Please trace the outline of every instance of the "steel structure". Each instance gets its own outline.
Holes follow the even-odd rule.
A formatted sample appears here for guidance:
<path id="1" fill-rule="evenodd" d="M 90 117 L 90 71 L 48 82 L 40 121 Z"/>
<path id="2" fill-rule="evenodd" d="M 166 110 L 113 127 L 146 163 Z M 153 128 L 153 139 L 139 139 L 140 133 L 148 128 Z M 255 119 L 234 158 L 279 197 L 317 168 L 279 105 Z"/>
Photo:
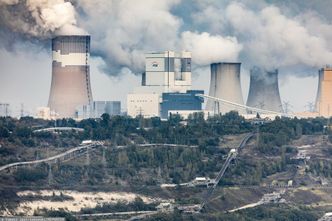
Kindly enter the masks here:
<path id="1" fill-rule="evenodd" d="M 243 101 L 241 85 L 240 80 L 240 73 L 241 63 L 214 63 L 210 65 L 211 69 L 211 76 L 210 83 L 209 96 L 219 98 L 240 104 L 244 104 Z M 211 100 L 207 100 L 206 111 L 213 111 L 218 114 L 219 112 L 224 113 L 234 110 L 240 112 L 244 112 L 243 110 L 238 108 L 234 106 L 225 105 L 221 107 L 216 103 Z"/>
<path id="2" fill-rule="evenodd" d="M 258 67 L 254 67 L 254 68 L 250 70 L 250 85 L 248 97 L 247 102 L 247 106 L 254 107 L 266 110 L 277 112 L 284 112 L 283 109 L 279 92 L 278 79 L 278 70 L 268 71 Z"/>
<path id="3" fill-rule="evenodd" d="M 7 103 L 0 103 L 0 116 L 6 117 L 9 116 L 9 106 L 11 106 Z"/>
<path id="4" fill-rule="evenodd" d="M 225 104 L 229 106 L 233 106 L 239 109 L 244 109 L 251 112 L 266 114 L 272 114 L 282 116 L 290 117 L 294 117 L 295 115 L 287 113 L 272 111 L 254 107 L 252 107 L 245 105 L 236 103 L 226 100 L 220 98 L 214 97 L 208 95 L 196 94 L 196 96 L 198 96 L 206 98 L 213 101 L 219 105 L 217 106 L 223 106 L 221 105 Z"/>
<path id="5" fill-rule="evenodd" d="M 90 69 L 89 65 L 90 47 L 90 36 L 58 36 L 52 39 L 52 55 L 53 59 L 52 64 L 52 80 L 48 105 L 52 111 L 57 113 L 57 118 L 74 118 L 75 116 L 76 108 L 80 105 L 86 105 L 92 103 L 92 95 L 90 81 Z"/>
<path id="6" fill-rule="evenodd" d="M 81 146 L 76 147 L 64 152 L 51 157 L 46 158 L 38 160 L 11 163 L 0 167 L 0 172 L 11 168 L 16 168 L 22 166 L 26 166 L 38 164 L 43 163 L 55 163 L 59 161 L 65 161 L 69 160 L 73 158 L 89 152 L 91 150 L 99 146 L 103 146 L 104 142 L 100 141 L 94 141 L 92 144 Z"/>
<path id="7" fill-rule="evenodd" d="M 202 210 L 206 204 L 210 199 L 215 189 L 224 175 L 232 160 L 235 159 L 238 154 L 238 152 L 240 152 L 249 140 L 250 139 L 254 136 L 254 133 L 250 133 L 243 139 L 242 140 L 238 147 L 236 148 L 234 152 L 231 150 L 228 155 L 222 167 L 218 173 L 217 177 L 215 178 L 214 185 L 208 189 L 206 195 L 205 195 L 201 204 L 199 208 L 199 210 Z"/>

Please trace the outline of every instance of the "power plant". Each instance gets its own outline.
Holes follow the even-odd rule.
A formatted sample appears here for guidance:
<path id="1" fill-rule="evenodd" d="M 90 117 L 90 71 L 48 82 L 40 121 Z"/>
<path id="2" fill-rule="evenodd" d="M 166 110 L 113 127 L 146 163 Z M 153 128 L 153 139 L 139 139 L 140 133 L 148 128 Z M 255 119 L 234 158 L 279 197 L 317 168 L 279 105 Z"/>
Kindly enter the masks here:
<path id="1" fill-rule="evenodd" d="M 319 116 L 330 117 L 332 113 L 332 68 L 330 67 L 326 67 L 319 70 L 319 77 L 318 88 L 315 107 L 316 111 L 319 115 Z"/>
<path id="2" fill-rule="evenodd" d="M 76 108 L 81 105 L 87 105 L 91 103 L 93 99 L 92 96 L 90 80 L 90 68 L 89 64 L 90 48 L 90 36 L 81 36 L 72 35 L 68 36 L 58 36 L 52 39 L 52 80 L 48 105 L 51 111 L 55 112 L 57 118 L 74 118 L 75 116 Z"/>
<path id="3" fill-rule="evenodd" d="M 203 95 L 204 91 L 191 90 L 191 53 L 184 51 L 180 52 L 168 51 L 163 52 L 149 53 L 145 55 L 145 71 L 142 75 L 142 85 L 134 89 L 133 93 L 129 93 L 127 96 L 127 105 L 128 115 L 132 117 L 141 116 L 148 118 L 149 117 L 160 117 L 166 120 L 170 114 L 176 113 L 185 116 L 191 113 L 201 111 L 203 100 L 195 96 L 195 95 L 199 93 Z"/>
<path id="4" fill-rule="evenodd" d="M 209 92 L 209 96 L 223 99 L 232 102 L 243 105 L 242 88 L 241 90 L 240 73 L 241 63 L 214 63 L 210 65 L 211 69 L 211 75 Z M 206 109 L 207 111 L 217 113 L 226 113 L 233 110 L 237 111 L 242 114 L 243 109 L 233 106 L 219 103 L 209 99 L 207 102 Z"/>
<path id="5" fill-rule="evenodd" d="M 248 97 L 246 105 L 250 107 L 254 107 L 266 110 L 278 112 L 283 113 L 283 109 L 279 92 L 278 79 L 278 70 L 276 69 L 272 71 L 268 71 L 258 67 L 255 67 L 250 70 L 250 85 Z"/>
<path id="6" fill-rule="evenodd" d="M 278 69 L 269 70 L 259 67 L 253 67 L 250 71 L 250 84 L 247 102 L 244 106 L 241 84 L 241 62 L 222 62 L 210 64 L 211 76 L 208 96 L 201 90 L 192 90 L 191 62 L 191 52 L 184 51 L 180 52 L 166 51 L 162 52 L 149 53 L 145 54 L 145 70 L 142 75 L 141 86 L 134 88 L 133 92 L 127 95 L 127 114 L 132 117 L 159 117 L 166 120 L 171 114 L 178 114 L 185 118 L 196 112 L 203 112 L 208 116 L 211 112 L 224 114 L 231 111 L 236 111 L 246 117 L 251 117 L 257 113 L 268 115 L 283 115 L 284 112 L 280 96 L 278 82 Z M 79 120 L 89 118 L 99 118 L 104 112 L 114 116 L 121 114 L 121 105 L 119 101 L 93 101 L 91 88 L 89 59 L 90 55 L 90 35 L 63 35 L 52 38 L 52 79 L 49 97 L 48 106 L 38 108 L 38 117 L 46 119 L 63 118 L 73 118 Z M 315 112 L 307 113 L 297 113 L 303 116 L 318 116 L 328 117 L 332 115 L 332 68 L 327 66 L 319 70 L 319 80 L 315 106 Z M 0 116 L 8 116 L 8 104 L 0 105 Z M 203 98 L 207 98 L 206 110 L 202 110 Z"/>

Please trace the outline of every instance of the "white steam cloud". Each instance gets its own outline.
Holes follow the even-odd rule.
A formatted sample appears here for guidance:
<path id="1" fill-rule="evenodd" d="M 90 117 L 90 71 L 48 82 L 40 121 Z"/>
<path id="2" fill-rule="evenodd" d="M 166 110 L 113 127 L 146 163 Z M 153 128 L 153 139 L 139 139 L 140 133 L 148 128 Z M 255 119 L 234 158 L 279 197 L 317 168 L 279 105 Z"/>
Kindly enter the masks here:
<path id="1" fill-rule="evenodd" d="M 2 20 L 0 23 L 1 28 L 6 28 L 22 35 L 26 37 L 45 38 L 60 34 L 71 34 L 76 35 L 85 34 L 86 32 L 77 27 L 76 12 L 75 8 L 70 2 L 66 2 L 63 0 L 1 0 L 0 7 L 0 13 Z"/>
<path id="2" fill-rule="evenodd" d="M 181 44 L 184 49 L 192 52 L 193 60 L 197 65 L 208 65 L 211 63 L 223 61 L 228 61 L 232 62 L 237 61 L 239 53 L 242 49 L 242 45 L 238 43 L 236 37 L 231 37 L 213 36 L 206 32 L 200 34 L 187 31 L 182 33 L 182 39 Z"/>
<path id="3" fill-rule="evenodd" d="M 80 8 L 84 11 L 87 16 L 82 24 L 85 29 L 92 33 L 92 49 L 94 54 L 103 58 L 105 63 L 104 71 L 115 76 L 123 68 L 129 68 L 134 72 L 140 72 L 144 70 L 144 53 L 162 50 L 169 50 L 176 49 L 177 37 L 181 24 L 181 20 L 170 12 L 171 8 L 176 5 L 179 1 L 175 0 L 145 0 L 144 4 L 129 0 L 100 0 L 96 5 L 95 1 L 83 0 L 77 3 Z"/>
<path id="4" fill-rule="evenodd" d="M 293 68 L 297 66 L 316 68 L 323 66 L 332 62 L 332 47 L 330 43 L 332 36 L 332 27 L 328 13 L 323 14 L 315 10 L 332 7 L 332 3 L 327 3 L 322 0 L 316 0 L 315 9 L 303 8 L 307 5 L 312 5 L 310 0 L 294 0 L 289 8 L 284 1 L 275 0 L 273 5 L 264 0 L 252 0 L 224 1 L 210 0 L 205 2 L 189 0 L 146 0 L 142 1 L 126 0 L 0 0 L 0 37 L 2 41 L 1 45 L 8 43 L 5 39 L 9 39 L 15 34 L 34 39 L 46 39 L 58 34 L 83 34 L 87 32 L 91 34 L 92 44 L 92 55 L 101 57 L 104 62 L 103 70 L 108 74 L 117 75 L 123 70 L 128 69 L 135 73 L 141 73 L 144 69 L 144 53 L 157 51 L 172 50 L 185 50 L 192 51 L 193 63 L 199 66 L 204 66 L 213 62 L 238 61 L 249 67 L 256 65 L 267 69 L 278 68 Z"/>
<path id="5" fill-rule="evenodd" d="M 289 67 L 297 65 L 305 65 L 317 67 L 327 64 L 331 62 L 332 54 L 329 48 L 326 39 L 313 33 L 310 33 L 308 28 L 295 19 L 288 18 L 282 14 L 279 8 L 275 6 L 269 6 L 255 12 L 247 8 L 243 4 L 233 3 L 226 8 L 226 17 L 235 34 L 239 36 L 244 46 L 244 50 L 249 62 L 266 68 L 283 67 Z"/>
<path id="6" fill-rule="evenodd" d="M 192 52 L 194 65 L 208 65 L 212 62 L 227 60 L 236 60 L 242 47 L 237 41 L 236 37 L 224 37 L 221 35 L 211 35 L 207 33 L 192 32 L 182 30 L 183 20 L 178 16 L 172 15 L 172 9 L 178 6 L 181 1 L 177 0 L 145 0 L 143 4 L 137 4 L 130 0 L 124 0 L 120 1 L 114 0 L 101 0 L 96 4 L 88 0 L 82 0 L 77 3 L 88 16 L 83 25 L 89 31 L 94 34 L 92 38 L 94 54 L 104 58 L 105 64 L 104 70 L 111 74 L 116 74 L 123 68 L 129 67 L 132 71 L 138 73 L 144 70 L 144 53 L 157 51 L 172 50 L 187 50 Z"/>

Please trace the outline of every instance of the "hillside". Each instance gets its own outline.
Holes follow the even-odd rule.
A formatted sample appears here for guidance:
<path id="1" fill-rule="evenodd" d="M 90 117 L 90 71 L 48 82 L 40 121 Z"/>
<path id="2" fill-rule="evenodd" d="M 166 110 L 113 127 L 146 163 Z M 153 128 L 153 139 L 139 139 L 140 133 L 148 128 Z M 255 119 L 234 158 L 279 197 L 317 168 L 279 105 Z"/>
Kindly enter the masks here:
<path id="1" fill-rule="evenodd" d="M 186 123 L 175 115 L 167 123 L 156 119 L 135 119 L 120 117 L 111 118 L 105 114 L 100 120 L 88 120 L 79 122 L 64 120 L 56 122 L 58 126 L 70 126 L 84 128 L 84 132 L 71 131 L 54 133 L 49 132 L 33 133 L 33 129 L 52 126 L 54 122 L 23 118 L 19 120 L 8 118 L 0 118 L 0 165 L 13 162 L 40 159 L 55 155 L 77 146 L 84 140 L 103 140 L 105 144 L 68 161 L 51 164 L 43 163 L 35 166 L 14 168 L 0 173 L 1 214 L 51 214 L 46 210 L 39 208 L 48 205 L 54 209 L 64 209 L 66 213 L 76 214 L 83 213 L 128 211 L 133 210 L 155 210 L 155 206 L 161 203 L 169 202 L 179 205 L 199 204 L 206 191 L 206 187 L 191 187 L 161 188 L 160 184 L 178 184 L 191 182 L 197 177 L 215 178 L 231 148 L 236 148 L 244 137 L 251 132 L 256 132 L 256 136 L 252 138 L 229 167 L 202 214 L 174 216 L 183 219 L 203 220 L 208 217 L 220 220 L 243 220 L 247 216 L 256 221 L 268 216 L 277 216 L 282 208 L 287 208 L 290 216 L 303 213 L 308 220 L 314 220 L 330 210 L 332 203 L 330 184 L 332 146 L 329 141 L 329 130 L 324 130 L 325 119 L 314 119 L 304 120 L 283 118 L 261 125 L 256 125 L 231 112 L 225 115 L 211 118 L 206 121 L 199 114 L 191 117 Z M 147 219 L 159 219 L 171 220 L 174 215 L 158 214 Z M 277 197 L 270 201 L 266 200 L 274 191 Z M 251 216 L 258 211 L 262 212 L 262 217 Z M 81 202 L 80 206 L 74 205 L 77 200 Z M 131 197 L 120 198 L 131 193 Z M 224 213 L 232 210 L 238 210 L 230 213 Z M 141 144 L 156 144 L 151 146 Z"/>

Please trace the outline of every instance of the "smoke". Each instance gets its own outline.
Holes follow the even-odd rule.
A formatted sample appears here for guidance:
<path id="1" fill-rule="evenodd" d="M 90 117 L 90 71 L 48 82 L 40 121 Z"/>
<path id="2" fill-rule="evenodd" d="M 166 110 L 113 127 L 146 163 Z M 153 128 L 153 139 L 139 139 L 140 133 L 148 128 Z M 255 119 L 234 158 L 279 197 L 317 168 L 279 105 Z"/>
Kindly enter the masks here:
<path id="1" fill-rule="evenodd" d="M 212 63 L 223 61 L 225 62 L 229 61 L 232 62 L 237 61 L 239 53 L 242 49 L 242 45 L 238 43 L 236 37 L 231 37 L 213 36 L 208 33 L 204 32 L 200 34 L 187 31 L 182 33 L 182 40 L 181 44 L 184 49 L 192 52 L 192 58 L 194 62 L 198 65 L 208 65 Z"/>
<path id="2" fill-rule="evenodd" d="M 297 65 L 305 65 L 315 67 L 319 67 L 331 62 L 332 54 L 327 41 L 323 36 L 319 36 L 310 32 L 309 28 L 305 24 L 300 22 L 300 17 L 289 18 L 282 14 L 279 8 L 275 6 L 268 6 L 263 8 L 258 11 L 254 11 L 247 8 L 243 4 L 237 3 L 232 3 L 226 9 L 226 17 L 234 33 L 239 37 L 240 41 L 244 46 L 244 55 L 249 63 L 256 64 L 265 68 L 286 67 L 291 67 Z"/>
<path id="3" fill-rule="evenodd" d="M 97 5 L 93 2 L 86 0 L 76 2 L 84 13 L 85 11 L 86 16 L 83 23 L 84 28 L 93 33 L 92 40 L 93 55 L 102 57 L 105 63 L 103 70 L 112 75 L 117 75 L 124 68 L 129 68 L 136 73 L 141 73 L 144 69 L 144 54 L 148 52 L 171 50 L 177 51 L 182 50 L 192 51 L 194 63 L 198 65 L 207 65 L 213 61 L 228 59 L 236 59 L 240 50 L 240 47 L 235 37 L 228 37 L 225 38 L 220 35 L 211 36 L 211 34 L 186 31 L 182 30 L 183 22 L 182 18 L 173 14 L 172 10 L 182 2 L 178 0 L 168 1 L 170 0 L 147 0 L 142 4 L 134 4 L 132 0 L 112 1 L 107 0 L 99 1 Z M 100 30 L 106 30 L 101 33 Z"/>
<path id="4" fill-rule="evenodd" d="M 55 35 L 64 34 L 91 34 L 91 55 L 101 57 L 103 61 L 102 71 L 110 75 L 120 75 L 124 71 L 129 69 L 135 73 L 141 73 L 144 69 L 144 53 L 168 50 L 185 50 L 192 51 L 193 64 L 199 66 L 206 66 L 213 62 L 240 61 L 247 70 L 256 65 L 269 70 L 276 68 L 295 71 L 301 75 L 304 69 L 315 69 L 330 63 L 332 59 L 332 45 L 328 43 L 332 38 L 332 28 L 330 11 L 332 3 L 322 0 L 317 0 L 314 5 L 311 0 L 295 0 L 290 3 L 284 1 L 254 0 L 223 1 L 211 0 L 202 2 L 198 0 L 147 0 L 138 2 L 134 0 L 27 0 L 0 0 L 0 30 L 1 46 L 15 44 L 13 37 L 26 40 L 37 39 L 48 39 Z"/>
<path id="5" fill-rule="evenodd" d="M 66 2 L 62 0 L 1 0 L 0 5 L 0 17 L 2 18 L 0 22 L 1 31 L 10 30 L 10 34 L 14 33 L 19 35 L 23 38 L 38 39 L 43 39 L 50 38 L 55 35 L 68 34 L 86 34 L 83 30 L 77 26 L 76 11 L 74 7 L 70 2 Z"/>
<path id="6" fill-rule="evenodd" d="M 181 26 L 181 19 L 175 16 L 170 12 L 171 8 L 178 4 L 179 0 L 145 0 L 144 4 L 129 0 L 101 0 L 96 2 L 88 0 L 77 1 L 78 8 L 83 11 L 85 16 L 81 26 L 92 33 L 92 55 L 102 57 L 105 63 L 103 68 L 106 73 L 113 75 L 117 75 L 123 68 L 129 68 L 136 73 L 141 73 L 144 69 L 144 53 L 149 52 L 168 50 L 173 50 L 177 48 L 176 43 L 179 30 Z"/>
<path id="7" fill-rule="evenodd" d="M 257 81 L 264 81 L 264 85 L 274 85 L 278 80 L 277 75 L 278 77 L 278 70 L 276 69 L 265 69 L 261 67 L 255 66 L 253 66 L 250 70 L 250 75 Z"/>

